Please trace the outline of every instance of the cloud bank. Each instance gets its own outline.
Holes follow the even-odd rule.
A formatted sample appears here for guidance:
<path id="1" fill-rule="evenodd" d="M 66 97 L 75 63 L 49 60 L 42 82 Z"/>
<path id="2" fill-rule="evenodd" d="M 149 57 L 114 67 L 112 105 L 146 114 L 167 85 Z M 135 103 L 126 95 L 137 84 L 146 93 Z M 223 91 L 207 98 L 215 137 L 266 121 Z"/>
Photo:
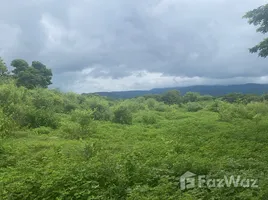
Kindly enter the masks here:
<path id="1" fill-rule="evenodd" d="M 248 48 L 253 46 L 265 36 L 256 33 L 255 28 L 249 25 L 242 17 L 246 12 L 266 3 L 264 0 L 191 0 L 115 0 L 111 1 L 103 0 L 30 0 L 26 1 L 0 0 L 0 55 L 8 63 L 15 58 L 22 58 L 28 61 L 37 60 L 43 62 L 54 71 L 54 86 L 67 91 L 85 92 L 140 89 L 147 89 L 158 87 L 203 84 L 261 82 L 266 82 L 268 74 L 266 60 L 248 52 Z"/>

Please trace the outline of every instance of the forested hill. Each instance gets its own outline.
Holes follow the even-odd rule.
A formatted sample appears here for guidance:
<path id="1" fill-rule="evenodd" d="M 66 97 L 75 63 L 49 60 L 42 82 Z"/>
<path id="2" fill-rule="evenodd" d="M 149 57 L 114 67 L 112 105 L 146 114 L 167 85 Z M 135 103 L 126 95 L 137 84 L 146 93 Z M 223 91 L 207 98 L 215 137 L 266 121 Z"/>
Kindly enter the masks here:
<path id="1" fill-rule="evenodd" d="M 131 98 L 139 96 L 147 95 L 152 94 L 161 94 L 167 91 L 172 90 L 179 90 L 183 96 L 186 92 L 197 92 L 201 94 L 202 95 L 207 95 L 218 96 L 225 95 L 230 93 L 257 94 L 259 94 L 268 93 L 268 84 L 260 84 L 248 83 L 250 84 L 230 85 L 200 85 L 184 87 L 162 88 L 156 88 L 151 90 L 129 91 L 107 92 L 98 92 L 94 94 L 97 94 L 113 98 Z"/>

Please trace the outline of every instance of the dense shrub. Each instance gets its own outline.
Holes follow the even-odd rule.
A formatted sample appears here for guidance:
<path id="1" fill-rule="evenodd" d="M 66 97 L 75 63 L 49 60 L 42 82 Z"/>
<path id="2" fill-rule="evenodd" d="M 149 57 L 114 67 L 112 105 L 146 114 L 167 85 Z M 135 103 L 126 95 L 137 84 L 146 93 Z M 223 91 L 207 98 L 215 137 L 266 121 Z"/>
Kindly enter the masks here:
<path id="1" fill-rule="evenodd" d="M 158 103 L 155 99 L 151 98 L 150 98 L 148 99 L 147 99 L 145 103 L 146 103 L 147 107 L 151 110 L 155 109 L 155 108 Z"/>
<path id="2" fill-rule="evenodd" d="M 243 119 L 247 119 L 252 120 L 258 116 L 266 115 L 267 113 L 267 109 L 265 104 L 261 103 L 253 103 L 246 105 L 241 104 L 237 104 L 221 103 L 219 110 L 219 114 L 220 120 L 225 121 L 232 121 L 232 119 L 239 119 L 237 118 Z"/>
<path id="3" fill-rule="evenodd" d="M 66 101 L 65 100 L 64 107 L 64 111 L 65 113 L 69 113 L 78 108 L 78 105 L 77 104 Z"/>
<path id="4" fill-rule="evenodd" d="M 40 134 L 48 134 L 52 132 L 53 130 L 51 128 L 42 126 L 41 127 L 35 128 L 34 131 L 35 133 Z"/>
<path id="5" fill-rule="evenodd" d="M 54 129 L 56 129 L 58 127 L 60 119 L 59 118 L 54 112 L 46 110 L 40 109 L 38 110 L 37 110 L 29 116 L 31 116 L 30 127 L 34 128 L 43 126 L 50 127 Z"/>
<path id="6" fill-rule="evenodd" d="M 81 108 L 84 109 L 89 109 L 93 110 L 99 107 L 99 105 L 101 105 L 105 107 L 108 107 L 109 106 L 109 102 L 103 98 L 99 96 L 87 96 L 87 97 L 81 104 Z"/>
<path id="7" fill-rule="evenodd" d="M 188 112 L 196 112 L 203 109 L 203 106 L 200 104 L 196 102 L 190 102 L 186 104 L 186 107 Z"/>
<path id="8" fill-rule="evenodd" d="M 93 112 L 89 110 L 90 111 L 86 111 L 76 110 L 71 113 L 70 119 L 66 119 L 61 122 L 60 131 L 62 137 L 70 139 L 75 139 L 86 138 L 97 132 L 96 131 L 97 126 L 96 124 L 93 120 Z"/>
<path id="9" fill-rule="evenodd" d="M 136 101 L 140 104 L 144 104 L 146 101 L 145 97 L 138 97 L 134 100 Z"/>
<path id="10" fill-rule="evenodd" d="M 162 102 L 158 103 L 155 105 L 155 110 L 160 112 L 164 112 L 168 110 L 169 110 L 169 106 L 165 104 Z"/>
<path id="11" fill-rule="evenodd" d="M 2 110 L 0 108 L 0 138 L 8 137 L 13 131 L 17 129 L 17 125 L 14 120 L 10 117 L 4 114 Z"/>
<path id="12" fill-rule="evenodd" d="M 164 103 L 169 105 L 178 104 L 182 103 L 182 96 L 181 96 L 179 91 L 177 90 L 170 90 L 172 91 L 168 91 L 163 94 L 161 98 L 161 99 Z"/>
<path id="13" fill-rule="evenodd" d="M 113 117 L 113 114 L 109 107 L 101 104 L 98 104 L 94 109 L 93 116 L 94 120 L 109 121 L 111 121 Z"/>
<path id="14" fill-rule="evenodd" d="M 207 110 L 211 111 L 212 112 L 219 112 L 220 107 L 220 103 L 222 103 L 218 100 L 214 100 L 216 101 L 212 101 L 214 102 L 212 103 L 207 106 Z"/>
<path id="15" fill-rule="evenodd" d="M 81 127 L 86 127 L 90 125 L 93 121 L 93 112 L 90 110 L 76 110 L 71 113 L 71 120 L 78 123 Z"/>
<path id="16" fill-rule="evenodd" d="M 247 103 L 246 107 L 248 111 L 254 113 L 252 114 L 256 114 L 267 115 L 268 113 L 268 105 L 267 103 L 253 102 L 248 104 Z"/>
<path id="17" fill-rule="evenodd" d="M 35 108 L 31 106 L 25 105 L 15 104 L 17 105 L 12 104 L 9 108 L 9 112 L 12 117 L 17 124 L 22 127 L 27 127 L 36 128 L 42 126 L 50 127 L 53 128 L 57 128 L 57 127 L 59 123 L 59 119 L 53 111 L 46 110 L 42 109 L 35 109 Z"/>
<path id="18" fill-rule="evenodd" d="M 218 111 L 219 115 L 219 119 L 222 121 L 224 121 L 228 122 L 232 120 L 233 118 L 233 112 L 232 105 L 230 105 L 226 103 L 221 103 L 221 105 L 220 105 L 218 110 L 219 112 Z"/>
<path id="19" fill-rule="evenodd" d="M 130 110 L 127 107 L 121 106 L 115 110 L 114 113 L 114 121 L 115 123 L 126 124 L 132 124 L 132 114 Z"/>
<path id="20" fill-rule="evenodd" d="M 151 113 L 147 113 L 142 116 L 143 123 L 149 125 L 149 124 L 153 124 L 157 123 L 157 120 L 155 115 Z"/>
<path id="21" fill-rule="evenodd" d="M 68 139 L 82 139 L 86 138 L 91 135 L 92 132 L 89 132 L 91 131 L 84 128 L 86 127 L 82 128 L 80 124 L 76 122 L 69 122 L 66 121 L 61 123 L 60 130 L 61 137 Z"/>
<path id="22" fill-rule="evenodd" d="M 210 95 L 201 95 L 199 96 L 198 97 L 198 101 L 209 101 L 214 99 L 216 98 Z"/>
<path id="23" fill-rule="evenodd" d="M 64 101 L 62 95 L 45 89 L 39 88 L 38 89 L 30 91 L 31 100 L 36 109 L 45 109 L 59 113 L 64 112 Z"/>
<path id="24" fill-rule="evenodd" d="M 128 108 L 128 110 L 132 113 L 138 112 L 140 110 L 144 110 L 146 106 L 144 105 L 146 104 L 140 103 L 132 99 L 130 100 L 126 100 L 120 103 L 120 106 Z"/>
<path id="25" fill-rule="evenodd" d="M 194 102 L 198 101 L 198 99 L 200 95 L 199 93 L 191 92 L 187 92 L 183 97 L 183 102 L 186 103 L 190 102 Z"/>
<path id="26" fill-rule="evenodd" d="M 13 103 L 14 104 L 19 104 L 17 103 L 25 104 L 29 104 L 30 102 L 30 96 L 28 95 L 28 91 L 24 88 L 23 87 L 17 88 L 13 83 L 9 84 L 0 85 L 0 105 L 5 108 L 9 105 Z"/>

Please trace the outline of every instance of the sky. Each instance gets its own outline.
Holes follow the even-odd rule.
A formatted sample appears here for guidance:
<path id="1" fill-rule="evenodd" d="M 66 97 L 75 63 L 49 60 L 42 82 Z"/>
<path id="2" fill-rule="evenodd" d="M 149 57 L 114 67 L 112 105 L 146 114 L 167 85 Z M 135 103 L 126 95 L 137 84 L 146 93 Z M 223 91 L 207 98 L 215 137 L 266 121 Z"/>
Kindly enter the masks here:
<path id="1" fill-rule="evenodd" d="M 265 0 L 150 0 L 31 0 L 24 1 L 12 0 L 0 0 L 0 55 L 8 65 L 14 59 L 19 58 L 24 59 L 30 63 L 34 60 L 40 61 L 53 71 L 53 88 L 80 93 L 106 91 L 135 90 L 144 90 L 162 87 L 197 85 L 257 83 L 268 83 L 268 72 L 267 61 L 256 54 L 250 54 L 248 49 L 262 40 L 266 36 L 256 32 L 256 27 L 248 24 L 242 17 L 246 12 L 267 3 Z"/>

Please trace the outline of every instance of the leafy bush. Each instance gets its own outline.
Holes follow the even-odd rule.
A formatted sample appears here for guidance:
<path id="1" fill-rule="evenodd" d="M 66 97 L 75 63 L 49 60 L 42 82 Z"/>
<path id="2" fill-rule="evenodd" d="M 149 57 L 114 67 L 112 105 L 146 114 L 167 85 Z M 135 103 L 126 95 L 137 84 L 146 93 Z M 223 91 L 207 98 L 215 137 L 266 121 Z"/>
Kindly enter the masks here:
<path id="1" fill-rule="evenodd" d="M 232 104 L 223 102 L 220 104 L 219 111 L 219 116 L 221 121 L 227 121 L 229 122 L 233 120 L 231 119 L 247 119 L 252 120 L 257 113 L 255 113 L 249 110 L 246 105 L 240 104 Z"/>
<path id="2" fill-rule="evenodd" d="M 101 104 L 98 104 L 95 108 L 93 114 L 93 116 L 94 120 L 109 121 L 111 121 L 113 117 L 113 113 L 112 112 L 109 108 L 109 107 L 106 106 Z"/>
<path id="3" fill-rule="evenodd" d="M 93 121 L 93 112 L 90 110 L 76 110 L 71 113 L 71 120 L 79 124 L 82 128 L 85 127 L 85 128 L 89 126 Z"/>
<path id="4" fill-rule="evenodd" d="M 141 104 L 144 104 L 146 100 L 145 97 L 138 97 L 134 100 Z"/>
<path id="5" fill-rule="evenodd" d="M 93 120 L 92 113 L 92 111 L 86 111 L 76 110 L 71 113 L 70 119 L 68 118 L 64 120 L 61 122 L 60 131 L 61 135 L 63 138 L 72 139 L 83 139 L 88 137 L 95 133 L 96 133 L 96 128 L 97 128 L 96 124 Z"/>
<path id="6" fill-rule="evenodd" d="M 169 105 L 178 104 L 182 103 L 182 96 L 181 96 L 179 91 L 177 90 L 171 90 L 166 92 L 162 95 L 161 99 L 164 103 Z"/>
<path id="7" fill-rule="evenodd" d="M 158 103 L 155 99 L 151 98 L 147 99 L 145 103 L 146 103 L 148 108 L 152 110 L 155 109 L 156 104 L 158 104 Z"/>
<path id="8" fill-rule="evenodd" d="M 0 108 L 0 138 L 1 138 L 7 137 L 12 134 L 13 131 L 17 129 L 17 126 L 14 120 L 3 113 L 3 112 Z"/>
<path id="9" fill-rule="evenodd" d="M 230 122 L 233 118 L 233 112 L 230 104 L 229 106 L 227 103 L 223 103 L 225 104 L 221 104 L 219 108 L 219 120 L 221 121 Z"/>
<path id="10" fill-rule="evenodd" d="M 203 106 L 201 104 L 194 102 L 190 102 L 186 104 L 187 111 L 190 112 L 196 112 L 203 109 Z"/>
<path id="11" fill-rule="evenodd" d="M 65 113 L 69 113 L 73 111 L 74 110 L 79 108 L 79 104 L 78 95 L 74 93 L 68 92 L 70 93 L 63 94 L 64 98 L 64 111 Z"/>
<path id="12" fill-rule="evenodd" d="M 9 113 L 10 111 L 12 117 L 19 126 L 24 127 L 28 127 L 35 128 L 43 126 L 54 128 L 57 128 L 59 124 L 59 119 L 54 112 L 49 111 L 47 110 L 39 109 L 35 109 L 34 107 L 26 105 L 22 105 L 16 104 L 18 105 L 11 105 L 9 109 Z"/>
<path id="13" fill-rule="evenodd" d="M 78 123 L 74 122 L 66 122 L 66 121 L 61 123 L 60 131 L 61 137 L 68 139 L 76 139 L 85 138 L 89 136 L 90 134 L 90 132 L 83 129 L 82 128 Z"/>
<path id="14" fill-rule="evenodd" d="M 40 126 L 42 127 L 35 128 L 34 131 L 35 133 L 40 134 L 48 134 L 52 132 L 52 129 L 50 127 Z"/>
<path id="15" fill-rule="evenodd" d="M 217 100 L 216 99 L 213 103 L 207 106 L 207 110 L 211 111 L 212 112 L 219 112 L 220 106 L 220 104 L 221 102 Z"/>
<path id="16" fill-rule="evenodd" d="M 84 109 L 89 109 L 93 110 L 97 108 L 98 108 L 99 105 L 104 105 L 102 106 L 107 107 L 109 106 L 109 102 L 102 97 L 98 96 L 87 96 L 85 100 L 81 103 L 81 108 Z"/>
<path id="17" fill-rule="evenodd" d="M 5 106 L 9 105 L 11 103 L 22 103 L 22 102 L 26 103 L 27 101 L 27 90 L 24 88 L 18 88 L 14 85 L 16 84 L 2 84 L 4 85 L 0 85 L 0 105 Z"/>
<path id="18" fill-rule="evenodd" d="M 198 97 L 198 101 L 209 101 L 214 99 L 216 97 L 214 97 L 210 95 L 201 95 Z"/>
<path id="19" fill-rule="evenodd" d="M 132 114 L 130 110 L 127 107 L 121 106 L 115 110 L 114 113 L 114 121 L 115 123 L 126 124 L 130 124 L 128 125 L 132 124 Z"/>
<path id="20" fill-rule="evenodd" d="M 265 103 L 253 102 L 248 104 L 247 103 L 246 107 L 248 111 L 253 113 L 256 114 L 267 115 L 268 113 L 268 104 Z"/>
<path id="21" fill-rule="evenodd" d="M 74 103 L 69 102 L 65 102 L 64 108 L 64 112 L 67 113 L 69 113 L 78 108 L 78 105 Z"/>
<path id="22" fill-rule="evenodd" d="M 144 114 L 142 117 L 143 123 L 149 125 L 149 124 L 153 124 L 157 123 L 157 120 L 155 115 L 150 113 L 146 113 L 148 114 Z"/>
<path id="23" fill-rule="evenodd" d="M 253 102 L 248 104 L 247 103 L 246 108 L 251 117 L 251 119 L 257 123 L 259 123 L 262 119 L 264 117 L 268 115 L 268 105 L 265 103 L 255 102 Z"/>
<path id="24" fill-rule="evenodd" d="M 146 106 L 145 105 L 145 104 L 137 102 L 138 101 L 127 99 L 129 100 L 126 100 L 120 103 L 120 106 L 128 108 L 128 110 L 132 113 L 138 112 L 140 110 L 144 110 Z"/>
<path id="25" fill-rule="evenodd" d="M 194 102 L 198 101 L 198 100 L 200 96 L 200 94 L 195 92 L 187 92 L 183 97 L 183 102 L 186 103 L 190 102 Z"/>
<path id="26" fill-rule="evenodd" d="M 58 112 L 59 113 L 64 111 L 64 101 L 62 95 L 59 94 L 55 92 L 40 88 L 37 88 L 37 89 L 30 91 L 31 100 L 33 104 L 34 107 L 38 109 L 46 109 L 50 111 Z"/>
<path id="27" fill-rule="evenodd" d="M 42 109 L 38 110 L 34 110 L 36 111 L 32 113 L 29 113 L 31 117 L 30 126 L 30 127 L 35 128 L 43 126 L 48 127 L 55 129 L 58 127 L 60 119 L 59 119 L 55 113 L 47 110 L 43 110 Z"/>
<path id="28" fill-rule="evenodd" d="M 164 112 L 168 110 L 169 110 L 169 106 L 162 102 L 158 103 L 155 105 L 155 110 L 160 112 Z"/>

